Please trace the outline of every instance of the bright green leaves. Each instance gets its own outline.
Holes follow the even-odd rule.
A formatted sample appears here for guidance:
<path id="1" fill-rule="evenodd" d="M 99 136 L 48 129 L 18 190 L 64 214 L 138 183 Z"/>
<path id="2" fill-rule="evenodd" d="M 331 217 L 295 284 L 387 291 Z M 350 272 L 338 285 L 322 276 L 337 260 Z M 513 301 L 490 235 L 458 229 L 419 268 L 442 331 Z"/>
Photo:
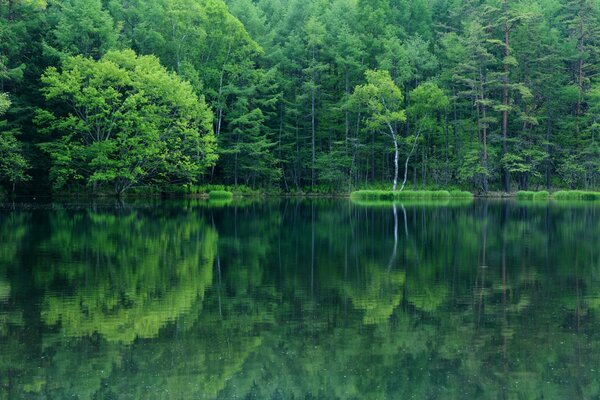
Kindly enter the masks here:
<path id="1" fill-rule="evenodd" d="M 388 71 L 383 71 L 370 70 L 365 73 L 367 83 L 356 87 L 354 93 L 355 100 L 366 105 L 369 111 L 369 116 L 367 120 L 367 125 L 369 129 L 377 131 L 383 129 L 388 133 L 389 126 L 406 121 L 403 101 L 404 99 L 400 88 L 396 86 Z"/>
<path id="2" fill-rule="evenodd" d="M 445 111 L 449 106 L 449 99 L 438 85 L 432 82 L 426 82 L 411 91 L 411 105 L 408 109 L 408 113 L 414 118 L 419 119 L 434 116 L 438 113 Z"/>
<path id="3" fill-rule="evenodd" d="M 3 93 L 0 93 L 0 116 L 2 116 L 9 108 L 11 104 L 10 99 L 9 99 L 7 94 Z"/>
<path id="4" fill-rule="evenodd" d="M 0 179 L 4 180 L 12 184 L 13 192 L 17 182 L 26 181 L 30 179 L 26 172 L 29 168 L 29 164 L 22 154 L 22 144 L 15 138 L 18 133 L 15 129 L 7 129 L 6 121 L 0 120 Z M 11 101 L 6 93 L 0 93 L 0 117 L 2 117 L 11 106 Z"/>
<path id="5" fill-rule="evenodd" d="M 39 111 L 37 120 L 47 131 L 55 133 L 56 141 L 40 145 L 52 158 L 51 178 L 55 187 L 60 188 L 71 182 L 93 186 L 110 184 L 118 195 L 131 186 L 150 183 L 193 182 L 216 161 L 216 145 L 212 130 L 212 114 L 202 99 L 196 96 L 189 83 L 182 81 L 173 73 L 168 73 L 154 56 L 136 56 L 132 50 L 107 53 L 99 62 L 81 56 L 66 58 L 61 71 L 50 67 L 42 77 L 44 98 L 58 111 Z"/>

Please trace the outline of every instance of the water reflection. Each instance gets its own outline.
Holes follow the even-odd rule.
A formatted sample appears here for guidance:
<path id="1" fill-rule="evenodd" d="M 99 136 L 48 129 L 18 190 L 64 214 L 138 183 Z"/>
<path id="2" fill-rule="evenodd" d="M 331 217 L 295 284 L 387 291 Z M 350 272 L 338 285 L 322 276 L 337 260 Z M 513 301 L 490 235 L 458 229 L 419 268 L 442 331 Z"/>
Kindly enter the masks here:
<path id="1" fill-rule="evenodd" d="M 587 398 L 599 396 L 600 317 L 600 208 L 589 205 L 527 204 L 508 202 L 479 202 L 455 204 L 385 204 L 365 206 L 341 200 L 235 202 L 220 204 L 192 200 L 149 203 L 52 204 L 40 207 L 17 205 L 0 213 L 0 397 L 97 398 L 393 398 Z"/>

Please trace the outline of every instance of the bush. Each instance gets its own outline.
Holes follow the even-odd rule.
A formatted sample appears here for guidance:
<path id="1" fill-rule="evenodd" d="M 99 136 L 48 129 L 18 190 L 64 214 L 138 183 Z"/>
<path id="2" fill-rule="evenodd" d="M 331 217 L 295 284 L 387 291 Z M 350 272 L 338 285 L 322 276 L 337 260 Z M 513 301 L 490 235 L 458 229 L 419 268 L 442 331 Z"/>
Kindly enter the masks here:
<path id="1" fill-rule="evenodd" d="M 516 195 L 518 200 L 533 200 L 534 198 L 535 192 L 531 191 L 518 191 Z"/>
<path id="2" fill-rule="evenodd" d="M 575 191 L 558 191 L 553 194 L 553 198 L 557 200 L 575 200 L 576 196 Z"/>
<path id="3" fill-rule="evenodd" d="M 554 193 L 552 197 L 556 200 L 580 200 L 591 201 L 600 200 L 600 192 L 591 192 L 576 190 L 572 190 L 570 191 L 559 191 Z"/>
<path id="4" fill-rule="evenodd" d="M 590 201 L 600 200 L 600 192 L 582 192 L 581 195 L 581 200 L 585 200 Z"/>
<path id="5" fill-rule="evenodd" d="M 209 192 L 209 199 L 212 200 L 225 200 L 232 199 L 233 197 L 233 193 L 228 191 L 222 190 L 214 190 Z"/>
<path id="6" fill-rule="evenodd" d="M 433 199 L 437 200 L 441 199 L 460 198 L 472 198 L 473 196 L 470 192 L 458 191 L 453 191 L 452 193 L 446 190 L 441 190 L 431 191 L 427 190 L 415 191 L 409 190 L 392 192 L 394 191 L 378 190 L 360 190 L 351 193 L 351 198 L 355 200 L 424 200 Z"/>
<path id="7" fill-rule="evenodd" d="M 206 184 L 204 185 L 186 185 L 186 193 L 191 194 L 208 194 L 213 191 L 218 191 L 216 192 L 225 191 L 230 192 L 236 195 L 251 196 L 256 195 L 260 195 L 261 192 L 244 185 L 233 186 L 225 185 Z"/>
<path id="8" fill-rule="evenodd" d="M 446 190 L 437 190 L 439 191 L 434 191 L 430 192 L 431 199 L 432 198 L 450 198 L 451 196 L 450 192 Z"/>
<path id="9" fill-rule="evenodd" d="M 548 191 L 540 191 L 533 194 L 533 200 L 546 200 L 549 198 L 550 194 Z"/>
<path id="10" fill-rule="evenodd" d="M 394 196 L 394 192 L 390 191 L 378 190 L 360 190 L 351 193 L 351 198 L 357 200 L 393 200 Z"/>
<path id="11" fill-rule="evenodd" d="M 453 198 L 469 199 L 474 197 L 472 193 L 467 191 L 453 190 L 451 191 L 450 192 L 450 197 Z"/>

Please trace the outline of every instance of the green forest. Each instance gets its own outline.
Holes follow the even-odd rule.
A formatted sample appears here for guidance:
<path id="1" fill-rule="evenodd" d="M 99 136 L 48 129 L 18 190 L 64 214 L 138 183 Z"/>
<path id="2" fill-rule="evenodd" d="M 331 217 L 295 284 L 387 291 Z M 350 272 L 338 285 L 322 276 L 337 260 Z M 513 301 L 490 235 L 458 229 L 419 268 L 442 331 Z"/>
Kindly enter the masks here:
<path id="1" fill-rule="evenodd" d="M 461 189 L 477 193 L 568 189 L 597 190 L 600 183 L 600 0 L 0 0 L 0 183 L 5 194 L 89 193 L 121 193 L 150 190 L 172 192 L 205 185 L 291 193 L 338 193 L 361 189 Z"/>

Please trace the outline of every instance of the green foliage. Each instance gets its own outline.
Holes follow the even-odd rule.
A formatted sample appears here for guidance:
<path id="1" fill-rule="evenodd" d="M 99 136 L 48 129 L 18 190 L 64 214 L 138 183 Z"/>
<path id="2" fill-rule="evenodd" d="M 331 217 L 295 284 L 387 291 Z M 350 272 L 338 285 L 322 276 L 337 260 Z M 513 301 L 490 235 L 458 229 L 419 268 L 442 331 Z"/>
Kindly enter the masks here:
<path id="1" fill-rule="evenodd" d="M 522 200 L 533 200 L 534 198 L 535 192 L 531 191 L 518 191 L 516 195 L 517 199 Z"/>
<path id="2" fill-rule="evenodd" d="M 391 191 L 379 190 L 362 190 L 358 191 L 351 192 L 350 198 L 354 200 L 393 200 L 395 197 L 395 193 Z"/>
<path id="3" fill-rule="evenodd" d="M 354 91 L 354 100 L 358 103 L 364 103 L 369 111 L 369 117 L 366 122 L 369 129 L 376 131 L 382 130 L 389 135 L 392 126 L 398 123 L 404 122 L 406 119 L 403 102 L 403 96 L 401 91 L 392 79 L 388 71 L 367 70 L 365 74 L 366 84 L 357 86 Z"/>
<path id="4" fill-rule="evenodd" d="M 118 34 L 111 16 L 107 11 L 103 9 L 101 0 L 66 0 L 57 7 L 52 7 L 49 11 L 56 15 L 57 22 L 50 38 L 53 47 L 47 50 L 58 52 L 59 57 L 81 55 L 85 57 L 99 58 L 109 50 L 115 47 Z"/>
<path id="5" fill-rule="evenodd" d="M 450 196 L 451 198 L 462 199 L 471 199 L 474 197 L 472 192 L 456 190 L 451 190 L 450 192 Z"/>
<path id="6" fill-rule="evenodd" d="M 575 190 L 564 190 L 562 191 L 557 191 L 551 194 L 547 191 L 540 191 L 536 192 L 530 191 L 521 191 L 517 192 L 517 198 L 520 200 L 545 200 L 549 199 L 560 200 L 586 200 L 591 201 L 596 200 L 600 200 L 600 192 L 583 191 Z"/>
<path id="7" fill-rule="evenodd" d="M 452 198 L 465 199 L 469 199 L 473 197 L 472 193 L 464 191 L 428 190 L 423 190 L 415 191 L 409 190 L 401 191 L 371 190 L 359 190 L 351 193 L 351 199 L 356 200 L 395 200 L 430 199 L 434 200 L 439 199 L 447 199 Z"/>
<path id="8" fill-rule="evenodd" d="M 416 191 L 406 190 L 407 191 L 396 192 L 396 199 L 446 199 L 451 197 L 451 192 L 444 190 L 428 191 L 430 190 L 420 190 Z"/>
<path id="9" fill-rule="evenodd" d="M 54 140 L 40 145 L 54 160 L 50 173 L 55 188 L 61 188 L 67 185 L 81 184 L 93 187 L 104 184 L 113 185 L 115 193 L 120 194 L 132 186 L 173 181 L 193 182 L 216 161 L 214 136 L 212 132 L 212 114 L 202 98 L 198 98 L 193 92 L 190 85 L 164 69 L 156 58 L 151 56 L 137 56 L 133 51 L 108 52 L 99 62 L 79 56 L 66 58 L 61 71 L 51 66 L 42 77 L 44 97 L 48 103 L 58 106 L 57 111 L 38 110 L 37 122 Z"/>
<path id="10" fill-rule="evenodd" d="M 225 200 L 232 199 L 233 197 L 233 193 L 228 191 L 220 190 L 222 191 L 214 190 L 210 191 L 208 195 L 209 199 L 214 200 Z"/>
<path id="11" fill-rule="evenodd" d="M 28 181 L 31 177 L 26 173 L 29 168 L 29 164 L 23 154 L 22 148 L 22 144 L 16 139 L 19 132 L 14 129 L 8 129 L 6 121 L 0 120 L 0 180 L 10 183 L 14 191 L 15 185 L 19 182 L 23 182 Z M 0 93 L 0 117 L 2 117 L 11 106 L 11 101 L 6 93 Z"/>
<path id="12" fill-rule="evenodd" d="M 568 191 L 558 191 L 552 194 L 552 198 L 556 200 L 585 200 L 589 201 L 600 200 L 600 192 L 593 192 L 574 190 L 570 190 Z"/>
<path id="13" fill-rule="evenodd" d="M 234 195 L 253 196 L 259 196 L 262 192 L 251 188 L 247 186 L 243 185 L 234 186 L 230 185 L 206 184 L 208 185 L 185 185 L 183 192 L 189 194 L 207 194 L 213 191 L 227 191 L 233 193 Z"/>
<path id="14" fill-rule="evenodd" d="M 453 187 L 484 193 L 505 187 L 504 175 L 514 190 L 560 187 L 593 191 L 600 187 L 600 86 L 598 67 L 600 60 L 600 11 L 595 0 L 533 0 L 526 2 L 496 2 L 348 0 L 302 1 L 257 0 L 55 0 L 11 0 L 0 5 L 0 92 L 8 93 L 13 103 L 0 128 L 3 136 L 3 185 L 18 184 L 17 190 L 46 192 L 53 186 L 64 192 L 90 187 L 97 193 L 152 185 L 154 194 L 164 190 L 185 192 L 191 183 L 221 184 L 292 193 L 338 193 L 361 187 L 388 187 L 399 176 L 410 188 Z M 205 116 L 193 119 L 203 134 L 213 130 L 215 139 L 201 146 L 207 153 L 193 156 L 192 144 L 171 138 L 168 145 L 188 149 L 167 162 L 160 160 L 176 152 L 159 150 L 163 140 L 141 139 L 156 121 L 143 115 L 144 124 L 122 118 L 111 119 L 109 84 L 124 83 L 104 70 L 105 82 L 81 82 L 89 107 L 84 115 L 77 115 L 68 91 L 49 100 L 41 96 L 49 87 L 41 76 L 54 68 L 58 71 L 79 56 L 106 64 L 103 56 L 130 49 L 139 55 L 156 57 L 169 74 L 176 73 L 194 96 L 205 102 Z M 101 119 L 124 130 L 120 134 L 131 137 L 132 126 L 141 127 L 139 141 L 99 141 L 76 146 L 78 130 L 95 129 Z M 122 95 L 137 93 L 126 105 L 140 113 L 143 102 L 162 108 L 165 98 L 129 86 L 119 87 Z M 138 169 L 132 159 L 146 157 L 157 160 Z M 128 150 L 131 156 L 115 158 L 116 153 Z M 165 97 L 176 96 L 164 83 Z"/>

